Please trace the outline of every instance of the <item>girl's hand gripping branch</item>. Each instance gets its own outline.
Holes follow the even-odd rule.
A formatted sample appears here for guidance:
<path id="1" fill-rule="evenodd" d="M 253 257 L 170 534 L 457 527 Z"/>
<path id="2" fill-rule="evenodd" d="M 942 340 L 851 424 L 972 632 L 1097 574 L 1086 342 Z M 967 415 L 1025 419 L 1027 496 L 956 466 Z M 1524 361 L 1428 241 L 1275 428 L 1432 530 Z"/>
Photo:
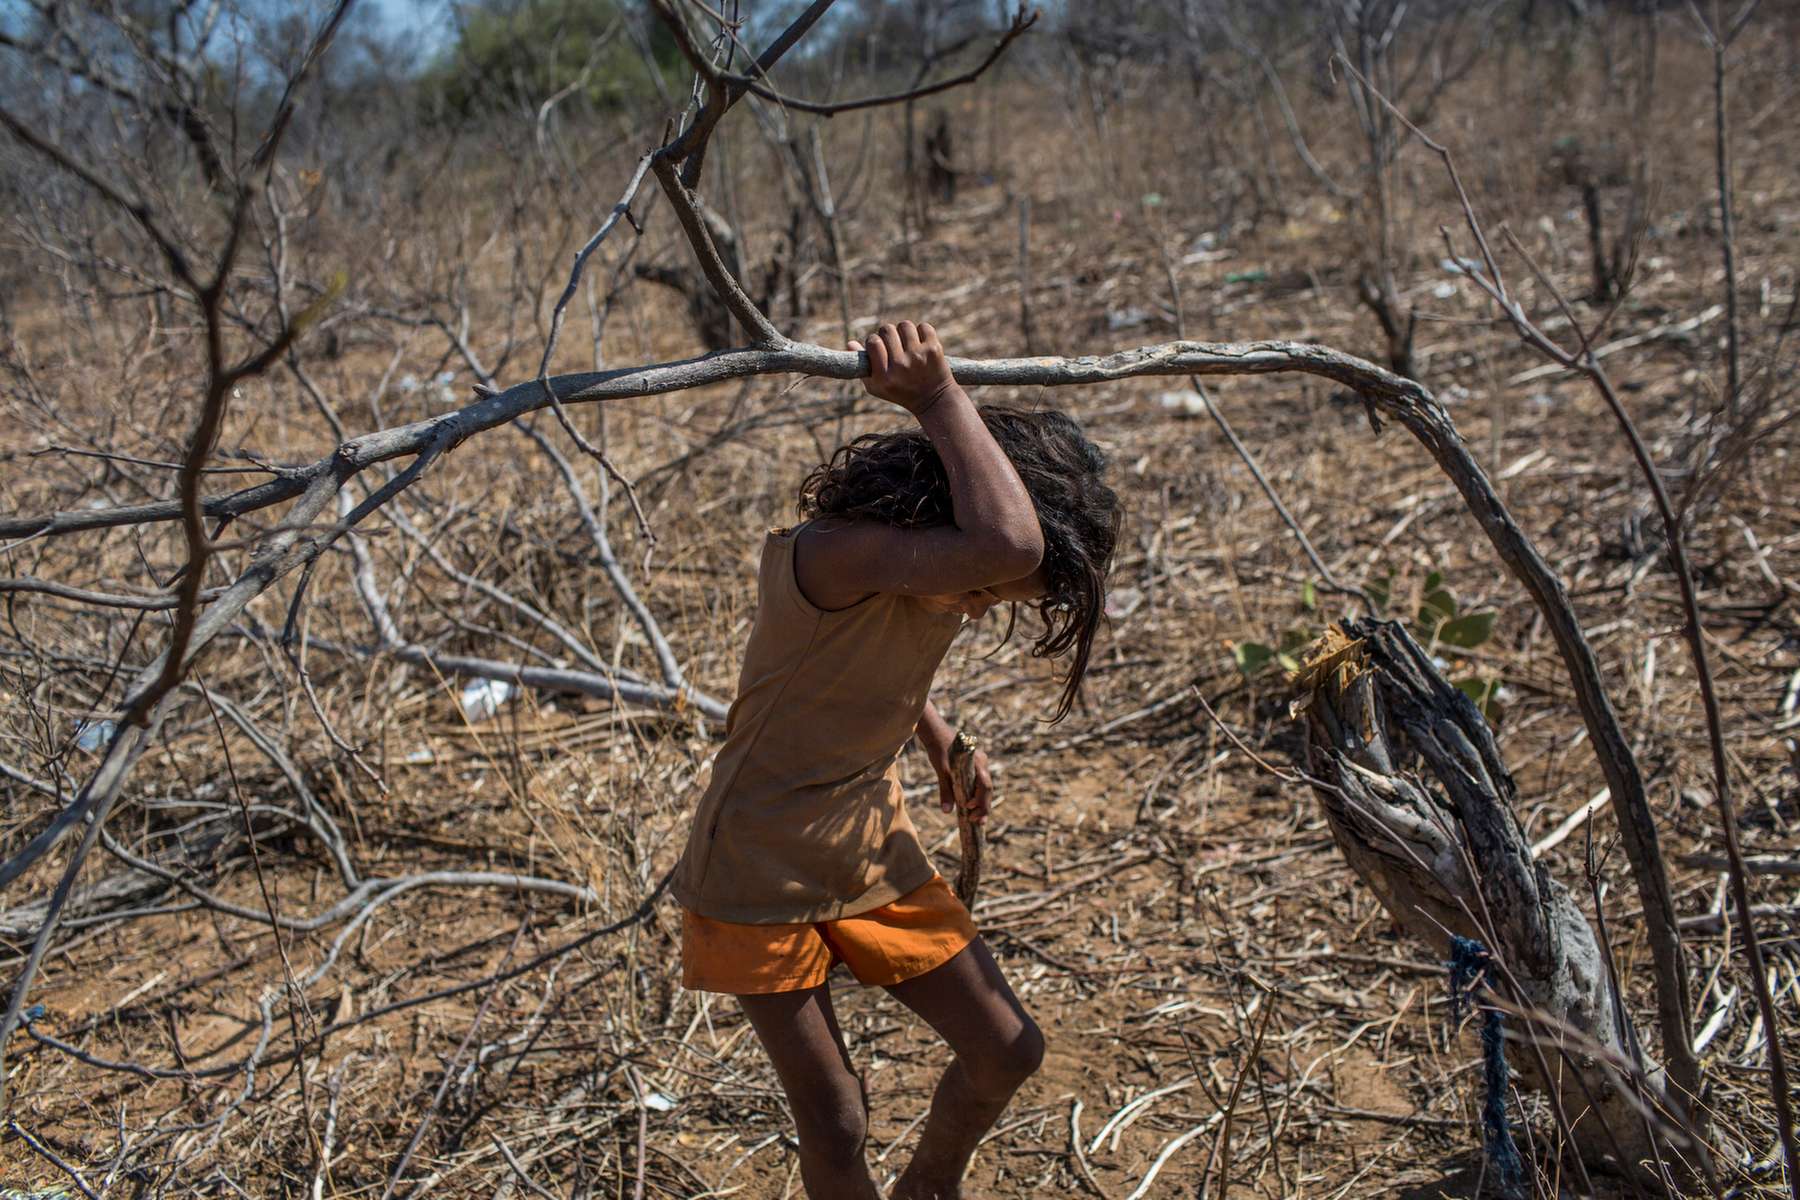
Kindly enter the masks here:
<path id="1" fill-rule="evenodd" d="M 868 393 L 899 405 L 921 419 L 949 391 L 958 387 L 947 365 L 947 357 L 936 332 L 930 324 L 901 321 L 898 325 L 884 324 L 870 340 L 866 348 L 870 363 L 870 374 L 863 382 Z M 860 351 L 865 349 L 862 343 L 851 340 L 849 348 Z"/>
<path id="2" fill-rule="evenodd" d="M 823 610 L 850 606 L 872 593 L 902 593 L 926 599 L 940 610 L 977 616 L 995 601 L 1027 599 L 1042 593 L 1041 580 L 1026 586 L 1045 554 L 1043 533 L 1032 499 L 1015 468 L 949 370 L 947 357 L 931 325 L 885 324 L 866 342 L 871 374 L 863 382 L 869 392 L 913 412 L 943 468 L 953 508 L 950 521 L 911 528 L 868 517 L 810 523 L 796 546 L 795 573 L 803 596 Z M 852 451 L 843 470 L 852 470 L 858 461 Z"/>

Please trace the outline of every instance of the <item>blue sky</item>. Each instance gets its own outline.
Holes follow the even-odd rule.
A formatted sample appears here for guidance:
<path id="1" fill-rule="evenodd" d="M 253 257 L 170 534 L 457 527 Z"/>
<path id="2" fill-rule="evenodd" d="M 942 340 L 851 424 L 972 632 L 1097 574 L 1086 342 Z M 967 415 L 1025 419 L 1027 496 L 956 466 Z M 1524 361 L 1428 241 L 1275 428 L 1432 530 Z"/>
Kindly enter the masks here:
<path id="1" fill-rule="evenodd" d="M 380 33 L 384 40 L 412 42 L 421 61 L 427 60 L 451 41 L 455 27 L 451 8 L 453 0 L 358 0 L 349 19 L 350 27 Z M 234 7 L 241 11 L 305 11 L 321 21 L 332 5 L 326 0 L 238 0 Z M 22 0 L 0 0 L 0 28 L 17 30 L 25 26 L 30 9 Z"/>
<path id="2" fill-rule="evenodd" d="M 454 6 L 468 0 L 358 0 L 349 20 L 349 28 L 375 34 L 383 41 L 411 52 L 411 62 L 422 67 L 451 43 L 455 35 Z M 791 16 L 802 7 L 801 0 L 737 0 L 740 12 L 749 19 L 750 39 L 754 43 L 763 29 Z M 240 12 L 280 14 L 300 10 L 321 21 L 330 10 L 334 0 L 235 0 L 231 6 Z M 30 9 L 23 0 L 0 0 L 0 28 L 20 29 Z M 827 17 L 825 22 L 855 20 L 856 4 L 844 2 Z M 1053 10 L 1061 7 L 1060 0 L 1039 0 L 1037 8 Z M 731 0 L 717 0 L 721 4 L 729 4 Z"/>
<path id="3" fill-rule="evenodd" d="M 414 39 L 420 59 L 427 59 L 448 44 L 453 35 L 454 27 L 449 0 L 358 0 L 368 10 L 355 14 L 367 29 L 371 24 L 383 34 L 385 40 L 404 37 Z"/>

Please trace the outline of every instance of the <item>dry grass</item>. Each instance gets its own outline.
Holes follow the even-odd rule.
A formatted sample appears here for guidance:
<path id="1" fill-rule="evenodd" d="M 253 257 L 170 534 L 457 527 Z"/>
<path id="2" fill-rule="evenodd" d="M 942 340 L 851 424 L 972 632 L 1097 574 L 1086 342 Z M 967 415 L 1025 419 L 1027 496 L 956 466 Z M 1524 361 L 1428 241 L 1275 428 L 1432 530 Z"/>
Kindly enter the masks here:
<path id="1" fill-rule="evenodd" d="M 10 1087 L 18 1123 L 111 1194 L 379 1195 L 421 1128 L 401 1191 L 412 1196 L 645 1195 L 787 1197 L 798 1191 L 790 1123 L 770 1067 L 731 1001 L 679 990 L 674 905 L 515 978 L 363 1020 L 384 1007 L 489 976 L 633 913 L 675 859 L 712 740 L 694 719 L 530 692 L 485 721 L 464 718 L 453 681 L 413 666 L 308 655 L 321 706 L 386 787 L 382 790 L 327 739 L 287 664 L 254 634 L 281 627 L 287 594 L 268 594 L 201 672 L 283 747 L 369 877 L 441 869 L 515 871 L 593 886 L 591 905 L 489 888 L 421 889 L 383 908 L 348 939 L 334 970 L 267 1030 L 270 1058 L 253 1076 L 180 1077 L 241 1058 L 264 1031 L 257 1003 L 321 961 L 337 931 L 275 939 L 265 923 L 191 909 L 166 888 L 129 919 L 94 905 L 74 917 L 36 992 L 42 1030 L 90 1056 L 170 1070 L 153 1081 L 14 1038 Z M 1324 620 L 1301 603 L 1309 568 L 1237 459 L 1166 383 L 1143 381 L 1024 399 L 1069 406 L 1111 456 L 1131 514 L 1084 708 L 1049 730 L 1047 670 L 984 627 L 957 646 L 938 680 L 939 705 L 994 747 L 1000 793 L 978 922 L 1050 1042 L 1049 1059 L 977 1155 L 968 1194 L 1014 1198 L 1072 1189 L 1126 1197 L 1176 1142 L 1147 1196 L 1231 1186 L 1259 1196 L 1473 1196 L 1480 1176 L 1476 1038 L 1445 1028 L 1443 977 L 1344 868 L 1310 796 L 1259 771 L 1199 709 L 1196 688 L 1239 737 L 1278 762 L 1296 747 L 1278 678 L 1242 678 L 1228 647 Z M 985 357 L 1017 348 L 1015 194 L 1034 199 L 1033 311 L 1047 345 L 1092 353 L 1172 337 L 1162 248 L 1173 247 L 1190 331 L 1213 339 L 1296 338 L 1374 355 L 1374 327 L 1354 299 L 1354 233 L 1278 147 L 1260 164 L 1251 128 L 1211 130 L 1217 163 L 1164 152 L 1183 101 L 1127 75 L 1101 137 L 1085 99 L 1060 107 L 1014 83 L 958 99 L 1004 184 L 969 187 L 907 256 L 879 175 L 852 220 L 854 315 L 928 315 L 956 353 Z M 1478 294 L 1439 271 L 1430 229 L 1455 218 L 1432 162 L 1408 155 L 1402 171 L 1416 245 L 1402 284 L 1422 309 L 1420 368 L 1575 598 L 1651 787 L 1683 916 L 1722 912 L 1720 845 L 1693 677 L 1641 484 L 1598 398 L 1565 379 L 1508 382 L 1538 362 L 1494 328 Z M 1391 573 L 1402 612 L 1438 570 L 1469 606 L 1498 609 L 1496 637 L 1454 665 L 1505 685 L 1501 739 L 1536 837 L 1602 787 L 1554 649 L 1445 479 L 1399 430 L 1372 439 L 1362 410 L 1312 380 L 1223 382 L 1213 391 L 1336 573 L 1357 581 Z M 840 438 L 894 421 L 838 384 L 775 380 L 634 402 L 608 419 L 611 451 L 642 490 L 658 545 L 639 585 L 698 687 L 728 698 L 753 607 L 753 547 L 788 512 L 799 476 Z M 1792 856 L 1800 813 L 1793 703 L 1800 680 L 1800 515 L 1792 430 L 1781 430 L 1733 469 L 1690 530 L 1750 850 Z M 309 239 L 320 277 L 353 262 L 356 301 L 453 296 L 465 263 L 477 353 L 508 380 L 531 371 L 549 304 L 512 305 L 561 271 L 627 156 L 612 152 L 584 207 L 562 211 L 487 173 L 446 171 L 425 206 L 390 209 L 382 237 L 328 195 Z M 183 432 L 187 330 L 144 336 L 134 311 L 107 309 L 89 337 L 46 291 L 11 315 L 44 403 L 11 389 L 4 504 L 20 513 L 167 493 L 165 472 L 35 451 L 86 436 L 145 458 L 168 459 Z M 647 662 L 552 471 L 517 434 L 499 429 L 459 449 L 404 501 L 462 569 L 533 599 L 613 662 Z M 162 853 L 210 828 L 223 840 L 194 881 L 259 912 L 258 863 L 282 914 L 325 909 L 343 892 L 315 842 L 269 820 L 248 855 L 234 797 L 290 804 L 291 784 L 247 736 L 188 696 L 140 767 L 114 833 Z M 1718 301 L 1700 57 L 1675 46 L 1663 74 L 1658 183 L 1643 271 L 1613 337 L 1688 319 Z M 144 662 L 154 636 L 40 597 L 10 604 L 1 673 L 7 760 L 38 772 L 97 700 L 107 659 Z M 1487 198 L 1575 291 L 1587 271 L 1576 201 L 1535 175 L 1546 135 L 1500 102 L 1546 86 L 1553 66 L 1513 60 L 1456 92 L 1439 125 L 1491 181 Z M 1785 44 L 1773 35 L 1748 54 L 1740 106 L 1740 258 L 1751 350 L 1766 352 L 1796 285 L 1794 126 L 1779 117 Z M 1717 1120 L 1727 1159 L 1767 1161 L 1774 1138 L 1749 990 L 1716 925 L 1693 931 Z M 944 1055 L 935 1039 L 886 996 L 843 985 L 835 1001 L 874 1105 L 871 1159 L 885 1176 L 903 1163 Z M 1717 321 L 1617 353 L 1615 374 L 1678 491 L 1706 436 L 1720 365 Z M 347 320 L 340 355 L 309 366 L 353 434 L 428 412 L 431 393 L 376 381 L 454 369 L 439 333 Z M 384 582 L 405 575 L 408 632 L 458 651 L 508 657 L 549 648 L 537 632 L 445 578 L 407 539 L 375 523 L 368 540 Z M 11 553 L 14 574 L 144 585 L 181 561 L 172 531 L 38 541 Z M 291 377 L 275 374 L 247 389 L 221 445 L 298 463 L 330 448 L 330 433 Z M 1592 855 L 1634 1012 L 1649 1029 L 1647 949 L 1609 811 L 1592 822 Z M 611 319 L 606 357 L 621 364 L 688 353 L 692 335 L 667 295 L 640 285 Z M 1759 876 L 1757 901 L 1784 907 L 1765 931 L 1790 1057 L 1800 1054 L 1794 876 Z M 372 640 L 342 553 L 324 559 L 308 587 L 309 635 L 352 646 Z M 753 246 L 768 247 L 782 219 L 746 131 L 737 144 L 738 204 Z M 53 802 L 3 783 L 8 849 L 39 828 Z M 0 1145 L 0 1183 L 56 1183 L 57 1171 L 15 1137 Z M 822 277 L 798 333 L 830 345 L 840 336 Z M 1556 874 L 1582 894 L 1586 840 L 1580 832 L 1551 853 Z M 949 871 L 955 829 L 923 804 L 915 818 Z M 1256 214 L 1245 171 L 1266 171 L 1286 211 Z M 616 497 L 610 527 L 627 562 L 646 549 Z M 1793 410 L 1791 353 L 1769 373 L 1775 414 Z M 776 416 L 682 462 L 714 432 L 761 413 Z M 1595 112 L 1594 81 L 1574 72 L 1569 114 Z M 562 345 L 568 367 L 591 365 L 577 316 Z M 292 1039 L 342 1027 L 293 1068 Z M 7 903 L 42 895 L 59 865 L 46 864 Z"/>

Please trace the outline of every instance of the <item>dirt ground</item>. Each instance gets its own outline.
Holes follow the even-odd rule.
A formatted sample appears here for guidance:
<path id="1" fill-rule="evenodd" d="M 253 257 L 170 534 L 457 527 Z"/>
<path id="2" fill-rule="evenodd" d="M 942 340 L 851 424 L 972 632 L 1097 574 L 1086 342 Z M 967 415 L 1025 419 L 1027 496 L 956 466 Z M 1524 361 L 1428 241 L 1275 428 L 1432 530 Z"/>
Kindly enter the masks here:
<path id="1" fill-rule="evenodd" d="M 45 1009 L 8 1052 L 16 1120 L 92 1180 L 118 1167 L 117 1194 L 381 1197 L 411 1144 L 400 1196 L 797 1196 L 792 1127 L 772 1071 L 735 1004 L 678 987 L 679 910 L 663 895 L 646 918 L 498 983 L 490 978 L 633 914 L 676 859 L 712 742 L 694 719 L 537 692 L 467 720 L 452 681 L 395 662 L 320 674 L 323 703 L 356 735 L 388 791 L 334 758 L 293 693 L 256 685 L 262 661 L 241 644 L 209 671 L 299 745 L 307 784 L 345 829 L 366 877 L 427 870 L 511 870 L 592 885 L 599 904 L 493 889 L 416 889 L 343 935 L 335 968 L 293 1014 L 266 1024 L 258 1010 L 331 952 L 345 927 L 273 938 L 266 924 L 191 908 L 169 889 L 131 921 L 97 907 L 75 915 L 33 998 Z M 1301 746 L 1279 670 L 1245 677 L 1231 647 L 1309 633 L 1351 606 L 1326 590 L 1183 380 L 1138 380 L 1065 392 L 977 396 L 1068 407 L 1109 455 L 1129 513 L 1083 706 L 1052 728 L 1050 672 L 991 618 L 956 644 L 933 693 L 949 718 L 986 739 L 999 789 L 977 923 L 1049 1043 L 1048 1059 L 977 1153 L 966 1196 L 1475 1197 L 1483 1185 L 1479 1040 L 1448 1022 L 1444 966 L 1402 934 L 1341 860 L 1312 794 L 1251 760 L 1291 765 Z M 1748 1163 L 1774 1153 L 1757 1048 L 1765 1034 L 1724 928 L 1719 824 L 1675 589 L 1635 466 L 1599 396 L 1531 354 L 1494 333 L 1484 299 L 1424 252 L 1402 282 L 1422 310 L 1419 370 L 1575 600 L 1649 784 L 1694 956 L 1721 1142 Z M 1046 347 L 1094 354 L 1176 336 L 1162 246 L 1172 246 L 1187 335 L 1229 341 L 1281 336 L 1377 355 L 1336 218 L 1320 200 L 1297 200 L 1284 218 L 1214 230 L 1200 213 L 1144 209 L 1135 179 L 1115 182 L 1116 211 L 1073 174 L 1062 190 L 1032 164 L 1057 152 L 1050 134 L 1014 154 L 1011 177 L 966 187 L 908 254 L 894 243 L 856 251 L 855 324 L 907 314 L 933 319 L 953 353 L 981 357 L 1018 352 L 1015 184 L 1033 181 L 1033 312 Z M 1444 656 L 1451 675 L 1496 682 L 1500 744 L 1517 779 L 1527 834 L 1541 838 L 1603 788 L 1559 660 L 1537 614 L 1421 447 L 1321 381 L 1279 376 L 1208 385 L 1334 573 L 1358 583 L 1387 578 L 1403 614 L 1440 572 L 1467 611 L 1497 612 L 1492 641 Z M 641 587 L 699 687 L 728 699 L 752 604 L 759 533 L 791 516 L 792 489 L 836 439 L 895 421 L 842 384 L 780 379 L 635 402 L 608 419 L 623 470 L 639 480 L 658 543 Z M 1800 480 L 1791 426 L 1760 442 L 1695 514 L 1691 534 L 1749 853 L 1791 855 L 1800 844 L 1794 696 L 1800 685 Z M 1721 278 L 1700 192 L 1674 171 L 1637 288 L 1609 330 L 1615 376 L 1675 487 L 1684 484 L 1721 366 L 1716 305 Z M 459 450 L 429 485 L 437 515 L 484 499 L 495 578 L 526 579 L 610 655 L 641 651 L 547 471 L 498 430 Z M 896 1001 L 838 975 L 833 999 L 871 1101 L 870 1161 L 884 1182 L 905 1164 L 946 1052 Z M 1739 267 L 1758 330 L 1775 330 L 1794 292 L 1800 184 L 1789 169 L 1792 128 L 1747 129 Z M 226 768 L 213 718 L 192 705 L 139 769 L 143 799 L 196 805 L 280 791 L 282 776 L 234 733 Z M 309 840 L 275 829 L 204 875 L 212 893 L 251 909 L 313 914 L 341 895 L 329 864 Z M 1593 868 L 1634 1015 L 1651 1029 L 1647 946 L 1610 809 L 1591 821 Z M 1789 1056 L 1800 1054 L 1794 876 L 1756 879 Z M 640 285 L 614 357 L 635 362 L 687 351 L 691 335 L 668 297 Z M 1568 280 L 1584 271 L 1578 215 L 1565 195 L 1523 218 Z M 234 437 L 306 448 L 321 434 L 285 384 Z M 316 636 L 353 638 L 363 622 L 341 561 L 320 570 Z M 1576 1185 L 1552 1157 L 1543 1102 L 1523 1095 L 1515 1127 L 1548 1195 Z M 929 801 L 929 768 L 909 755 L 912 815 L 947 875 L 955 866 L 955 830 Z M 0 1147 L 0 1185 L 46 1187 L 63 1179 L 16 1139 Z M 1548 852 L 1552 869 L 1592 911 L 1584 829 Z M 369 347 L 338 364 L 334 394 L 361 394 L 388 355 Z M 264 1040 L 271 1050 L 254 1076 L 203 1073 Z M 832 305 L 820 303 L 794 336 L 841 341 Z M 614 533 L 634 568 L 646 549 L 615 498 Z M 1456 220 L 1437 184 L 1421 184 L 1432 225 Z M 168 826 L 180 809 L 127 815 L 134 834 Z M 296 1073 L 287 1046 L 334 1030 Z M 385 565 L 408 559 L 399 539 L 372 533 Z M 717 439 L 747 412 L 782 418 Z M 253 612 L 278 626 L 286 598 L 269 596 Z M 390 424 L 418 400 L 388 395 Z"/>

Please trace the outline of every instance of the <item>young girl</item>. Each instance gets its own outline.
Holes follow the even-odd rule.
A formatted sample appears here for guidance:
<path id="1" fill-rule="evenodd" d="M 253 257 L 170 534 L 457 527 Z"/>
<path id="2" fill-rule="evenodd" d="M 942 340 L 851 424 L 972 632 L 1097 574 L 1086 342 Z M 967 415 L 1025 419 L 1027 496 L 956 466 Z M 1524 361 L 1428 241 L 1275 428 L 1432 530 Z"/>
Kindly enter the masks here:
<path id="1" fill-rule="evenodd" d="M 843 1044 L 825 978 L 839 960 L 865 985 L 881 985 L 938 1031 L 956 1056 L 937 1087 L 918 1149 L 892 1194 L 895 1200 L 954 1198 L 975 1146 L 1043 1056 L 1042 1034 L 1012 992 L 961 903 L 933 869 L 905 811 L 896 760 L 915 734 L 937 772 L 942 808 L 951 811 L 950 727 L 926 698 L 933 676 L 958 628 L 1001 602 L 1033 604 L 1045 623 L 1033 654 L 1071 657 L 1055 720 L 1067 714 L 1080 684 L 1101 612 L 1118 522 L 1118 498 L 1102 480 L 1103 458 L 1072 421 L 1061 414 L 975 406 L 953 378 L 933 327 L 901 321 L 869 339 L 867 390 L 910 411 L 920 429 L 859 438 L 810 475 L 801 490 L 802 525 L 767 535 L 760 560 L 758 609 L 722 746 L 675 876 L 674 894 L 683 906 L 683 986 L 737 995 L 777 1071 L 797 1123 L 801 1173 L 812 1200 L 879 1200 L 865 1161 L 866 1101 Z M 977 758 L 971 818 L 984 818 L 992 788 L 985 758 Z"/>

